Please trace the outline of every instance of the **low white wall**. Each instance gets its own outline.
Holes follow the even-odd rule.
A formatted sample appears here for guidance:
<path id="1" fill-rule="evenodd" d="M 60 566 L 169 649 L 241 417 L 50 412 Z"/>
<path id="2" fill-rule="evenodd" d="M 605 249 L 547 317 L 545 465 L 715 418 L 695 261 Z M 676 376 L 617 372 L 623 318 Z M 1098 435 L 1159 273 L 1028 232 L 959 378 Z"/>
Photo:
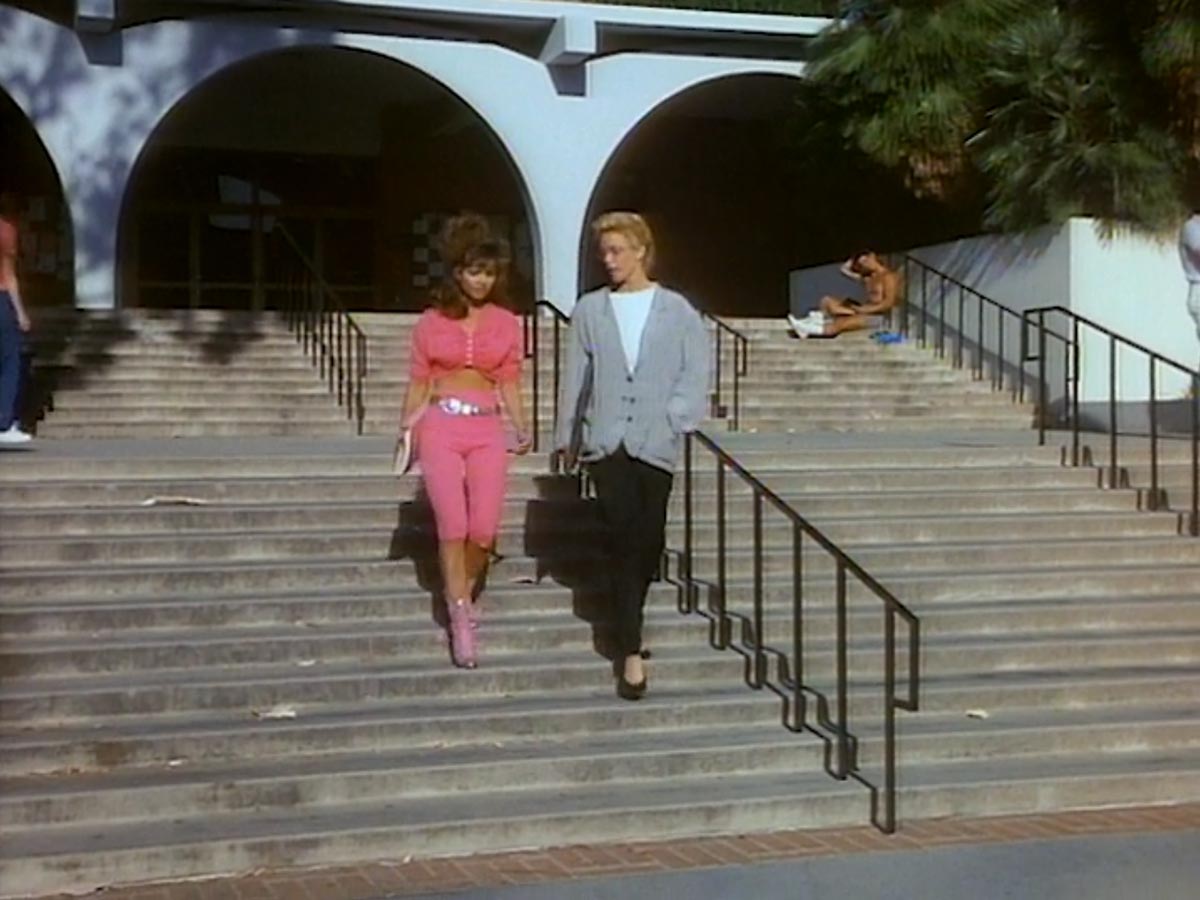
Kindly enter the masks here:
<path id="1" fill-rule="evenodd" d="M 1077 218 L 1056 229 L 1049 227 L 1018 235 L 981 236 L 910 250 L 911 255 L 1015 311 L 1061 305 L 1190 368 L 1200 364 L 1200 342 L 1185 305 L 1187 291 L 1174 242 L 1127 234 L 1104 235 L 1093 219 Z M 790 275 L 790 302 L 794 313 L 810 310 L 824 292 L 844 293 L 855 286 L 837 273 L 839 262 L 796 271 Z M 957 317 L 957 293 L 950 289 L 940 296 L 933 282 L 923 287 L 920 274 L 913 273 L 906 290 L 910 305 L 918 305 L 923 294 L 932 315 L 943 309 L 952 330 L 962 330 L 969 343 L 979 327 L 974 304 L 967 303 L 961 324 Z M 1109 395 L 1109 354 L 1107 340 L 1097 336 L 1085 339 L 1081 359 L 1082 403 L 1107 402 Z M 1149 368 L 1143 355 L 1125 351 L 1117 355 L 1121 402 L 1142 401 L 1149 397 Z M 1158 397 L 1175 400 L 1188 389 L 1189 379 L 1165 366 L 1159 369 Z M 989 345 L 994 343 L 996 323 L 992 316 L 984 315 Z M 1019 329 L 1012 325 L 1005 328 L 1005 341 L 1018 341 Z M 1052 384 L 1061 384 L 1061 370 L 1053 365 Z M 1063 321 L 1047 323 L 1061 328 Z"/>

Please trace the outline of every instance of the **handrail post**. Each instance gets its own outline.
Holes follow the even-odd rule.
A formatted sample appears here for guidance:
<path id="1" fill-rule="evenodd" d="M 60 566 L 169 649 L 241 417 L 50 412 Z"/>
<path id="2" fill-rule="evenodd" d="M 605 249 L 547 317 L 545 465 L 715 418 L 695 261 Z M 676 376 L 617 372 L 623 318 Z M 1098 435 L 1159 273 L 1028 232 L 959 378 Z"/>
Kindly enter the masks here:
<path id="1" fill-rule="evenodd" d="M 793 522 L 793 667 L 793 694 L 792 698 L 793 716 L 792 726 L 796 731 L 805 727 L 807 718 L 806 701 L 804 689 L 805 663 L 804 659 L 803 580 L 804 575 L 803 554 L 803 532 L 799 524 Z"/>
<path id="2" fill-rule="evenodd" d="M 711 400 L 711 413 L 714 418 L 722 418 L 722 329 L 719 323 L 714 321 L 715 339 L 715 352 L 714 367 L 715 377 L 714 388 Z"/>
<path id="3" fill-rule="evenodd" d="M 539 330 L 537 318 L 538 307 L 535 301 L 530 317 L 531 324 L 532 366 L 532 386 L 531 397 L 532 409 L 531 422 L 533 431 L 532 438 L 532 448 L 535 452 L 541 449 L 541 433 L 542 427 L 540 401 L 540 361 Z"/>
<path id="4" fill-rule="evenodd" d="M 1109 412 L 1110 436 L 1109 489 L 1116 489 L 1118 485 L 1118 440 L 1117 431 L 1118 425 L 1117 402 L 1117 348 L 1115 335 L 1109 335 Z"/>
<path id="5" fill-rule="evenodd" d="M 766 684 L 766 664 L 764 626 L 764 575 L 763 520 L 763 496 L 760 489 L 755 488 L 753 503 L 753 574 L 754 584 L 753 607 L 754 650 L 752 688 L 761 689 Z"/>
<path id="6" fill-rule="evenodd" d="M 1039 403 L 1038 410 L 1039 432 L 1039 446 L 1044 446 L 1046 442 L 1046 420 L 1049 414 L 1048 405 L 1048 390 L 1046 366 L 1046 345 L 1045 314 L 1043 310 L 1038 310 L 1038 352 L 1039 374 Z"/>
<path id="7" fill-rule="evenodd" d="M 716 487 L 717 563 L 717 586 L 716 609 L 717 620 L 716 649 L 724 650 L 728 648 L 731 638 L 727 614 L 727 534 L 726 491 L 726 467 L 718 455 L 716 459 Z"/>
<path id="8" fill-rule="evenodd" d="M 1080 431 L 1081 356 L 1081 346 L 1080 329 L 1078 320 L 1072 320 L 1072 342 L 1069 351 L 1071 359 L 1071 375 L 1072 389 L 1069 395 L 1069 401 L 1071 405 L 1072 449 L 1072 465 L 1077 467 L 1081 464 Z"/>
<path id="9" fill-rule="evenodd" d="M 963 347 L 965 336 L 965 325 L 964 321 L 965 313 L 965 290 L 963 285 L 959 283 L 958 298 L 957 335 L 955 343 L 955 369 L 961 369 L 963 362 Z"/>
<path id="10" fill-rule="evenodd" d="M 946 279 L 939 279 L 938 314 L 939 314 L 937 352 L 939 358 L 945 358 L 946 322 L 945 310 L 946 304 Z"/>
<path id="11" fill-rule="evenodd" d="M 734 350 L 733 405 L 731 430 L 737 432 L 740 426 L 740 389 L 741 377 L 744 373 L 742 369 L 744 364 L 745 356 L 745 349 L 742 341 L 735 339 L 733 343 Z"/>
<path id="12" fill-rule="evenodd" d="M 1156 511 L 1159 507 L 1159 488 L 1158 439 L 1157 402 L 1157 358 L 1151 355 L 1149 366 L 1149 411 L 1150 433 L 1151 487 L 1148 508 Z"/>
<path id="13" fill-rule="evenodd" d="M 895 675 L 896 657 L 895 634 L 895 610 L 888 604 L 885 613 L 884 644 L 884 815 L 883 831 L 890 834 L 896 831 L 896 694 Z"/>
<path id="14" fill-rule="evenodd" d="M 992 383 L 993 390 L 1004 391 L 1004 377 L 1005 335 L 1003 315 L 1004 307 L 997 306 L 997 348 L 994 363 L 995 376 Z"/>
<path id="15" fill-rule="evenodd" d="M 848 777 L 850 765 L 849 754 L 848 717 L 848 626 L 845 561 L 839 557 L 836 562 L 836 696 L 837 720 L 837 761 L 835 777 L 842 781 Z"/>

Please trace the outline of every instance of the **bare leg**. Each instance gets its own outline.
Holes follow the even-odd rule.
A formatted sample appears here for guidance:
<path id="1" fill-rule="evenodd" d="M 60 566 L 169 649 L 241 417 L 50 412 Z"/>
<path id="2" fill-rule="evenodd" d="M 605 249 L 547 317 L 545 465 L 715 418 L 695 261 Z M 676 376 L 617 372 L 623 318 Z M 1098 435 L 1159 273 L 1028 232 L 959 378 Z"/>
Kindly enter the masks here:
<path id="1" fill-rule="evenodd" d="M 825 326 L 825 334 L 831 336 L 837 335 L 846 332 L 867 329 L 870 325 L 869 317 L 858 315 L 844 316 L 836 318 Z"/>
<path id="2" fill-rule="evenodd" d="M 487 571 L 491 549 L 468 539 L 465 545 L 465 577 L 470 592 L 469 596 L 474 600 L 477 596 L 482 586 L 483 579 Z"/>
<path id="3" fill-rule="evenodd" d="M 642 683 L 645 679 L 645 671 L 643 658 L 640 653 L 627 656 L 624 661 L 624 677 L 627 682 L 636 685 Z"/>
<path id="4" fill-rule="evenodd" d="M 447 603 L 470 597 L 470 583 L 468 579 L 466 560 L 466 541 L 453 540 L 439 542 L 439 554 Z"/>
<path id="5" fill-rule="evenodd" d="M 857 308 L 853 305 L 846 302 L 844 299 L 830 296 L 827 296 L 822 299 L 820 306 L 821 311 L 829 318 L 835 318 L 845 316 L 853 316 L 858 314 Z"/>

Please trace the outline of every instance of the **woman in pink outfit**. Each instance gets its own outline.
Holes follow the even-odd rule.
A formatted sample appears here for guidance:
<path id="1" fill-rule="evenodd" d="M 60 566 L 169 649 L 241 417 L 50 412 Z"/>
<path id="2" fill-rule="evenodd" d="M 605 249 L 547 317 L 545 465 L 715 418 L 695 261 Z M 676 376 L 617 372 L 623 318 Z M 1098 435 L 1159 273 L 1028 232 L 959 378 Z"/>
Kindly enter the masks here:
<path id="1" fill-rule="evenodd" d="M 449 220 L 441 235 L 439 248 L 447 270 L 446 281 L 433 293 L 432 306 L 421 315 L 412 334 L 411 375 L 403 410 L 402 428 L 413 428 L 417 458 L 435 517 L 454 664 L 470 669 L 476 666 L 474 598 L 496 540 L 504 499 L 508 449 L 501 415 L 506 411 L 516 431 L 516 453 L 527 453 L 532 442 L 526 423 L 520 383 L 523 341 L 520 319 L 497 303 L 503 300 L 509 259 L 507 244 L 493 236 L 484 217 L 468 213 Z"/>

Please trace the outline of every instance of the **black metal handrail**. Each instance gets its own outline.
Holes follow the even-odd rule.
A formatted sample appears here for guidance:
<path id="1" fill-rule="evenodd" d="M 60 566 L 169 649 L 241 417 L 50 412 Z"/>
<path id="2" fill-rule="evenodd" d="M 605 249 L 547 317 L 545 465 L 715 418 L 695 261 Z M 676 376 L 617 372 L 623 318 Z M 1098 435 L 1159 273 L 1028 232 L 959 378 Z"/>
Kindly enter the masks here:
<path id="1" fill-rule="evenodd" d="M 1161 370 L 1164 366 L 1186 376 L 1190 385 L 1189 415 L 1192 449 L 1190 494 L 1186 519 L 1179 530 L 1200 537 L 1200 372 L 1171 359 L 1061 305 L 1042 306 L 1018 312 L 911 255 L 903 257 L 908 309 L 900 318 L 906 333 L 914 321 L 919 324 L 918 341 L 927 346 L 931 320 L 936 328 L 935 351 L 944 358 L 948 341 L 954 342 L 953 365 L 962 368 L 965 345 L 972 344 L 976 378 L 988 377 L 994 390 L 1004 390 L 1006 376 L 1015 401 L 1024 401 L 1032 381 L 1039 443 L 1045 446 L 1049 427 L 1064 427 L 1070 430 L 1070 447 L 1064 449 L 1064 462 L 1076 467 L 1093 464 L 1090 452 L 1082 446 L 1080 434 L 1085 430 L 1081 413 L 1082 365 L 1088 332 L 1108 342 L 1108 423 L 1092 430 L 1108 432 L 1109 456 L 1104 472 L 1107 488 L 1128 487 L 1120 460 L 1118 351 L 1139 353 L 1148 373 L 1148 422 L 1146 428 L 1150 446 L 1150 488 L 1145 494 L 1145 507 L 1150 510 L 1169 509 L 1168 497 L 1162 486 L 1160 450 L 1161 435 L 1159 386 Z M 1051 385 L 1061 382 L 1061 396 L 1056 400 L 1050 397 Z M 963 313 L 974 306 L 974 336 L 970 318 Z M 1005 332 L 1015 328 L 1014 340 L 1005 343 Z M 990 359 L 990 373 L 984 375 L 984 359 Z M 1059 371 L 1051 372 L 1052 359 Z"/>
<path id="2" fill-rule="evenodd" d="M 932 338 L 935 353 L 945 360 L 950 342 L 954 347 L 949 359 L 955 369 L 963 369 L 969 355 L 972 375 L 977 380 L 987 380 L 994 391 L 1004 391 L 1007 386 L 1016 402 L 1024 402 L 1029 385 L 1026 365 L 1036 360 L 1029 356 L 1028 335 L 1022 314 L 913 256 L 904 255 L 902 267 L 905 296 L 900 318 L 900 331 L 907 337 L 914 337 L 925 348 Z M 1066 345 L 1068 338 L 1048 329 L 1045 336 Z M 1005 336 L 1010 330 L 1016 332 L 1015 339 L 1007 341 Z M 1045 384 L 1035 388 L 1038 397 L 1044 392 Z M 948 308 L 957 310 L 953 318 L 947 315 Z"/>
<path id="3" fill-rule="evenodd" d="M 363 434 L 365 418 L 365 382 L 368 369 L 367 336 L 352 318 L 342 302 L 292 235 L 282 224 L 277 222 L 274 226 L 294 252 L 300 265 L 298 275 L 285 295 L 282 313 L 289 327 L 328 385 L 330 392 L 336 395 L 339 406 L 346 407 L 347 418 L 355 420 L 357 434 Z"/>
<path id="4" fill-rule="evenodd" d="M 1161 480 L 1159 402 L 1159 373 L 1163 366 L 1187 377 L 1190 389 L 1187 401 L 1189 407 L 1191 456 L 1189 509 L 1184 529 L 1190 536 L 1200 536 L 1200 372 L 1119 334 L 1111 329 L 1061 306 L 1049 306 L 1027 310 L 1024 314 L 1025 323 L 1036 331 L 1039 367 L 1043 374 L 1047 363 L 1045 337 L 1047 316 L 1062 317 L 1067 321 L 1070 333 L 1068 355 L 1063 365 L 1071 370 L 1063 398 L 1064 410 L 1071 435 L 1069 462 L 1075 467 L 1092 464 L 1081 445 L 1082 420 L 1080 411 L 1082 386 L 1081 367 L 1085 353 L 1084 340 L 1091 332 L 1107 342 L 1108 371 L 1107 428 L 1109 447 L 1107 464 L 1104 469 L 1109 489 L 1127 487 L 1120 462 L 1119 381 L 1119 349 L 1139 354 L 1148 374 L 1148 428 L 1151 484 L 1146 499 L 1146 507 L 1151 510 L 1169 509 L 1168 499 Z M 1046 440 L 1045 416 L 1040 418 L 1039 440 L 1043 445 Z M 1049 403 L 1044 394 L 1039 401 L 1043 407 Z M 1045 391 L 1046 378 L 1039 378 Z"/>
<path id="5" fill-rule="evenodd" d="M 533 308 L 523 316 L 525 358 L 531 360 L 531 409 L 530 421 L 533 433 L 533 451 L 539 451 L 543 445 L 540 401 L 541 397 L 542 365 L 540 346 L 539 310 L 546 309 L 551 312 L 553 335 L 552 339 L 553 355 L 551 393 L 550 439 L 553 443 L 553 434 L 557 424 L 562 368 L 562 329 L 569 324 L 569 317 L 547 299 L 535 303 Z M 551 465 L 557 466 L 557 458 L 552 456 Z"/>
<path id="6" fill-rule="evenodd" d="M 707 615 L 714 624 L 710 639 L 718 650 L 731 649 L 732 620 L 742 618 L 741 650 L 748 654 L 750 687 L 774 689 L 784 701 L 784 723 L 791 731 L 809 730 L 826 739 L 832 750 L 831 775 L 841 781 L 851 776 L 868 786 L 877 801 L 879 790 L 866 779 L 858 765 L 858 740 L 851 731 L 849 717 L 849 656 L 848 578 L 853 578 L 884 605 L 883 744 L 884 775 L 882 823 L 877 816 L 877 803 L 872 803 L 874 823 L 888 834 L 896 829 L 896 710 L 917 711 L 920 691 L 920 619 L 821 531 L 706 434 L 696 431 L 686 440 L 684 468 L 684 549 L 680 559 L 681 612 Z M 834 597 L 836 621 L 835 666 L 835 695 L 832 709 L 827 695 L 806 682 L 805 633 L 804 542 L 806 538 L 830 556 L 835 563 Z M 792 533 L 792 653 L 770 647 L 765 640 L 764 549 L 764 506 L 769 504 L 789 522 Z M 727 473 L 732 473 L 753 491 L 753 608 L 750 620 L 736 615 L 727 605 Z M 708 450 L 716 460 L 716 583 L 702 581 L 695 573 L 696 523 L 694 446 Z M 908 629 L 907 689 L 903 697 L 897 691 L 896 618 L 903 619 Z M 700 609 L 697 598 L 701 586 L 710 589 L 706 609 Z M 773 682 L 768 671 L 770 658 L 777 660 L 778 682 Z M 813 725 L 808 714 L 809 694 L 817 702 Z"/>
<path id="7" fill-rule="evenodd" d="M 727 418 L 729 430 L 737 431 L 740 427 L 741 393 L 741 379 L 748 374 L 749 346 L 749 338 L 745 334 L 714 315 L 701 312 L 703 318 L 714 324 L 714 366 L 713 387 L 710 400 L 710 411 L 713 418 Z M 733 347 L 732 374 L 732 412 L 723 401 L 723 334 L 728 335 Z"/>
<path id="8" fill-rule="evenodd" d="M 715 418 L 729 418 L 729 429 L 735 431 L 740 428 L 741 380 L 748 372 L 749 337 L 717 317 L 701 312 L 702 317 L 714 324 L 714 368 L 713 387 L 710 397 L 710 411 Z M 552 406 L 550 427 L 555 429 L 558 419 L 558 408 L 562 369 L 562 329 L 570 325 L 570 318 L 551 302 L 541 299 L 523 316 L 525 357 L 531 360 L 532 421 L 534 432 L 533 450 L 537 451 L 542 447 L 540 401 L 542 386 L 542 364 L 538 323 L 538 312 L 542 309 L 550 310 L 553 323 Z M 733 347 L 732 376 L 732 411 L 722 401 L 723 365 L 723 349 L 722 334 L 728 335 Z"/>

